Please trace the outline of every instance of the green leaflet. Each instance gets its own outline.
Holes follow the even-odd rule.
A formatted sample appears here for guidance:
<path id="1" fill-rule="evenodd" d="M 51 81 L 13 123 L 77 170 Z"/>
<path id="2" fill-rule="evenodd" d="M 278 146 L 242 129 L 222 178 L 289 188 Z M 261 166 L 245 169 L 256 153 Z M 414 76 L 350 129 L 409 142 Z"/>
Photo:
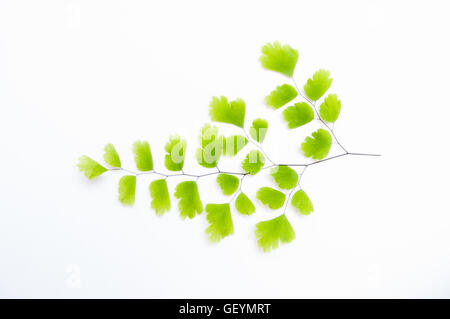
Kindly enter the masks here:
<path id="1" fill-rule="evenodd" d="M 254 205 L 251 201 L 244 193 L 240 193 L 236 199 L 235 202 L 235 206 L 238 212 L 245 215 L 250 215 L 256 212 L 254 211 L 256 210 Z"/>
<path id="2" fill-rule="evenodd" d="M 201 214 L 203 210 L 203 205 L 200 199 L 197 183 L 193 181 L 186 181 L 178 184 L 176 187 L 174 196 L 179 199 L 178 207 L 180 212 L 180 216 L 184 219 L 188 217 L 191 219 L 195 217 L 196 214 Z"/>
<path id="3" fill-rule="evenodd" d="M 216 180 L 220 187 L 224 195 L 231 195 L 236 192 L 239 186 L 239 179 L 235 176 L 227 174 L 219 174 L 216 179 Z"/>
<path id="4" fill-rule="evenodd" d="M 341 107 L 341 101 L 339 100 L 338 99 L 336 94 L 329 94 L 324 100 L 324 101 L 320 106 L 320 117 L 324 120 L 328 122 L 334 123 L 337 120 L 340 113 Z"/>
<path id="5" fill-rule="evenodd" d="M 314 210 L 313 205 L 306 193 L 302 190 L 299 190 L 293 195 L 292 200 L 292 206 L 296 208 L 300 213 L 301 214 L 305 215 L 309 215 Z"/>
<path id="6" fill-rule="evenodd" d="M 304 92 L 311 100 L 316 101 L 322 97 L 328 89 L 332 82 L 332 78 L 330 78 L 330 72 L 326 70 L 321 69 L 314 73 L 313 77 L 307 80 L 307 82 L 304 86 Z"/>
<path id="7" fill-rule="evenodd" d="M 165 158 L 165 164 L 166 168 L 170 171 L 180 171 L 183 169 L 185 157 L 186 147 L 187 143 L 186 140 L 182 139 L 178 136 L 171 136 L 168 142 L 166 143 L 165 148 L 166 153 Z"/>
<path id="8" fill-rule="evenodd" d="M 133 151 L 135 155 L 134 157 L 136 164 L 137 169 L 141 171 L 149 171 L 153 170 L 153 162 L 151 150 L 149 145 L 147 141 L 136 141 L 133 145 Z"/>
<path id="9" fill-rule="evenodd" d="M 282 45 L 277 41 L 272 43 L 268 43 L 262 47 L 260 61 L 263 67 L 263 68 L 274 71 L 279 72 L 289 77 L 292 77 L 294 72 L 295 67 L 298 60 L 298 51 L 294 49 L 288 45 Z"/>
<path id="10" fill-rule="evenodd" d="M 171 205 L 169 193 L 167 183 L 165 179 L 159 179 L 151 182 L 149 186 L 150 195 L 152 199 L 151 206 L 155 211 L 157 215 L 163 215 L 165 211 L 170 211 Z"/>
<path id="11" fill-rule="evenodd" d="M 85 177 L 89 179 L 93 179 L 107 171 L 107 169 L 94 160 L 87 156 L 81 156 L 77 165 L 80 171 L 84 173 Z"/>
<path id="12" fill-rule="evenodd" d="M 287 166 L 278 166 L 271 169 L 270 173 L 279 187 L 282 189 L 289 189 L 294 188 L 297 184 L 299 178 L 297 172 L 291 168 Z"/>
<path id="13" fill-rule="evenodd" d="M 221 140 L 217 140 L 213 142 L 212 142 L 205 147 L 204 149 L 198 148 L 196 152 L 196 154 L 197 162 L 202 166 L 206 168 L 212 168 L 216 167 L 220 159 L 221 154 L 223 145 L 222 144 Z"/>
<path id="14" fill-rule="evenodd" d="M 210 124 L 206 124 L 200 129 L 199 142 L 202 148 L 204 148 L 209 144 L 214 141 L 218 138 L 218 128 L 215 126 L 211 126 Z"/>
<path id="15" fill-rule="evenodd" d="M 198 148 L 196 152 L 196 158 L 198 163 L 202 166 L 206 168 L 214 168 L 219 162 L 222 151 L 223 145 L 222 138 L 219 138 L 218 133 L 217 127 L 207 124 L 201 129 L 200 138 L 199 136 L 201 148 Z"/>
<path id="16" fill-rule="evenodd" d="M 283 112 L 283 116 L 288 125 L 288 128 L 293 129 L 306 124 L 310 122 L 314 119 L 314 112 L 311 106 L 305 102 L 301 102 L 287 108 Z"/>
<path id="17" fill-rule="evenodd" d="M 119 156 L 116 150 L 112 144 L 110 143 L 104 147 L 104 161 L 109 165 L 112 167 L 119 168 L 121 167 L 121 161 Z"/>
<path id="18" fill-rule="evenodd" d="M 135 201 L 136 178 L 136 176 L 132 175 L 124 175 L 119 181 L 118 194 L 119 201 L 124 205 L 133 205 Z"/>
<path id="19" fill-rule="evenodd" d="M 229 204 L 207 204 L 205 208 L 207 214 L 206 216 L 208 221 L 210 225 L 206 230 L 206 232 L 209 236 L 209 240 L 212 242 L 218 242 L 225 237 L 234 233 L 232 218 Z"/>
<path id="20" fill-rule="evenodd" d="M 226 137 L 222 137 L 222 154 L 228 156 L 234 156 L 247 145 L 248 141 L 248 139 L 243 136 L 239 135 L 234 135 L 232 136 Z"/>
<path id="21" fill-rule="evenodd" d="M 239 127 L 243 128 L 245 115 L 245 102 L 239 98 L 229 103 L 226 97 L 222 96 L 220 97 L 213 97 L 210 103 L 210 109 L 209 113 L 212 121 L 226 123 L 235 125 Z"/>
<path id="22" fill-rule="evenodd" d="M 260 222 L 256 224 L 255 236 L 256 236 L 258 242 L 258 246 L 263 249 L 264 252 L 269 252 L 270 250 L 278 248 L 280 242 L 285 243 L 289 243 L 295 239 L 295 233 L 291 225 L 284 214 L 273 219 L 265 221 Z"/>
<path id="23" fill-rule="evenodd" d="M 264 141 L 268 128 L 268 123 L 266 120 L 262 119 L 255 119 L 252 124 L 250 128 L 250 135 L 252 139 L 260 143 Z"/>
<path id="24" fill-rule="evenodd" d="M 246 157 L 242 162 L 242 166 L 243 170 L 251 175 L 254 175 L 258 173 L 264 165 L 265 161 L 265 157 L 264 156 L 260 151 L 256 150 L 253 150 L 248 153 Z"/>
<path id="25" fill-rule="evenodd" d="M 288 84 L 284 84 L 280 86 L 277 86 L 275 90 L 272 91 L 269 95 L 265 97 L 265 102 L 267 105 L 277 109 L 283 106 L 291 101 L 295 98 L 297 97 L 298 93 L 296 89 L 290 85 Z"/>
<path id="26" fill-rule="evenodd" d="M 258 191 L 256 195 L 257 199 L 258 199 L 264 204 L 268 206 L 269 208 L 274 209 L 278 209 L 282 207 L 285 201 L 285 194 L 279 191 L 269 187 L 263 187 L 258 190 Z"/>
<path id="27" fill-rule="evenodd" d="M 301 144 L 301 148 L 303 152 L 306 157 L 312 157 L 313 159 L 320 160 L 324 158 L 328 155 L 332 143 L 332 139 L 331 134 L 327 130 L 323 129 L 319 129 L 312 133 L 312 137 L 306 137 L 305 141 Z"/>

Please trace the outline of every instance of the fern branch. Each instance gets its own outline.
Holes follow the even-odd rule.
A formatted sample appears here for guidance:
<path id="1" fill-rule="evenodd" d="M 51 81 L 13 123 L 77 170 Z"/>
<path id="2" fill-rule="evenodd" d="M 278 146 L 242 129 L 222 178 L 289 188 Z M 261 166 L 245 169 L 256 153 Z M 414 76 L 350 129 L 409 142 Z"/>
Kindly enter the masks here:
<path id="1" fill-rule="evenodd" d="M 217 171 L 208 173 L 200 174 L 192 174 L 184 172 L 173 174 L 166 174 L 159 172 L 155 170 L 144 172 L 135 171 L 123 168 L 109 168 L 108 171 L 122 171 L 129 174 L 136 176 L 147 175 L 157 175 L 161 176 L 165 178 L 177 177 L 181 176 L 197 178 L 197 179 L 209 176 L 223 173 L 224 174 L 235 175 L 243 177 L 250 175 L 249 173 L 229 171 Z M 334 156 L 320 160 L 314 161 L 310 163 L 274 163 L 268 166 L 263 167 L 261 170 L 265 170 L 274 167 L 278 166 L 301 167 L 306 167 L 341 157 L 346 156 L 382 156 L 379 154 L 359 153 L 347 152 L 349 153 L 344 153 Z"/>
<path id="2" fill-rule="evenodd" d="M 299 94 L 301 96 L 312 106 L 316 114 L 318 119 L 328 130 L 332 135 L 334 138 L 336 142 L 342 149 L 345 153 L 349 153 L 348 152 L 339 141 L 336 136 L 333 129 L 329 127 L 329 126 L 321 117 L 316 107 L 316 103 L 312 101 L 305 95 L 303 91 L 300 90 L 294 78 L 292 76 L 291 80 L 292 78 L 293 83 Z"/>

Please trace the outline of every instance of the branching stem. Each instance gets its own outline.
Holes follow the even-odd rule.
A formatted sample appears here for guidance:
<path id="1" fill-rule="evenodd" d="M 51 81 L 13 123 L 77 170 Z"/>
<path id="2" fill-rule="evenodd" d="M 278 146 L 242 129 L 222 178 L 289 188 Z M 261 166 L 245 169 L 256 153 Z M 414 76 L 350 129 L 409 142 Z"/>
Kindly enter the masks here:
<path id="1" fill-rule="evenodd" d="M 235 175 L 244 177 L 251 174 L 243 172 L 221 171 L 217 171 L 201 174 L 195 174 L 185 173 L 183 170 L 181 173 L 171 174 L 165 174 L 154 170 L 145 172 L 138 172 L 123 168 L 109 168 L 108 171 L 120 171 L 131 174 L 136 176 L 147 175 L 158 175 L 167 178 L 181 176 L 191 177 L 196 178 L 200 178 L 220 174 L 224 174 Z M 270 165 L 264 167 L 260 170 L 265 170 L 276 166 L 303 167 L 307 167 L 313 165 L 330 160 L 344 156 L 352 155 L 357 156 L 382 156 L 379 154 L 359 153 L 347 152 L 349 153 L 344 153 L 334 156 L 320 160 L 314 161 L 310 163 L 280 163 L 278 164 L 274 163 Z"/>
<path id="2" fill-rule="evenodd" d="M 348 152 L 339 141 L 336 136 L 333 129 L 322 119 L 319 112 L 316 107 L 316 103 L 315 101 L 311 101 L 299 88 L 296 83 L 296 82 L 293 77 L 291 78 L 300 96 L 302 96 L 313 108 L 314 109 L 318 119 L 329 131 L 332 135 L 337 144 L 338 144 L 345 153 L 349 153 Z"/>
<path id="3" fill-rule="evenodd" d="M 272 163 L 271 164 L 275 165 L 275 163 L 274 163 L 263 149 L 261 145 L 262 144 L 260 144 L 256 142 L 252 139 L 250 137 L 244 128 L 242 128 L 243 131 L 246 136 L 247 140 L 256 146 L 263 154 L 268 161 Z"/>
<path id="4" fill-rule="evenodd" d="M 340 143 L 333 130 L 334 126 L 330 127 L 321 117 L 316 105 L 315 101 L 311 101 L 299 88 L 293 77 L 292 80 L 300 96 L 301 96 L 309 103 L 316 113 L 317 118 L 316 120 L 320 121 L 332 135 L 335 141 L 343 151 L 344 153 L 323 159 L 314 161 L 310 163 L 280 163 L 278 164 L 273 161 L 263 149 L 260 143 L 258 143 L 251 138 L 244 128 L 242 129 L 248 141 L 257 147 L 263 154 L 270 163 L 270 165 L 264 167 L 260 170 L 265 170 L 277 166 L 302 167 L 304 168 L 300 174 L 297 185 L 288 192 L 283 211 L 283 215 L 286 212 L 288 204 L 293 193 L 300 185 L 300 181 L 307 167 L 320 163 L 341 157 L 350 155 L 357 156 L 382 156 L 378 154 L 348 152 L 346 148 Z M 225 171 L 221 171 L 218 166 L 215 166 L 216 171 L 202 174 L 194 174 L 186 173 L 181 169 L 181 173 L 169 174 L 165 174 L 154 170 L 146 172 L 138 172 L 122 168 L 109 168 L 109 171 L 122 171 L 136 176 L 145 175 L 158 175 L 167 178 L 182 176 L 196 178 L 196 180 L 205 177 L 220 174 L 227 174 L 239 176 L 239 187 L 230 200 L 230 204 L 241 191 L 244 180 L 246 176 L 250 175 L 249 173 Z"/>
<path id="5" fill-rule="evenodd" d="M 289 192 L 286 200 L 285 201 L 284 205 L 283 214 L 285 214 L 292 195 L 295 190 L 300 186 L 300 182 L 303 176 L 303 175 L 307 168 L 307 166 L 305 166 L 302 171 L 299 175 L 300 175 L 297 183 L 295 187 L 292 188 Z"/>

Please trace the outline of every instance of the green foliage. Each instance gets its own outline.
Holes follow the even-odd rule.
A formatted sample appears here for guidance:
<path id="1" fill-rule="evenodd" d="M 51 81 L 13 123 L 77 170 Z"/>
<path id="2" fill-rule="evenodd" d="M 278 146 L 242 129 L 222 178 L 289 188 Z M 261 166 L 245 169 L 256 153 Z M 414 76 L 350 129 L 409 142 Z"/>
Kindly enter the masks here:
<path id="1" fill-rule="evenodd" d="M 229 204 L 207 204 L 205 208 L 207 214 L 206 216 L 208 221 L 210 225 L 206 230 L 206 232 L 209 236 L 209 240 L 212 242 L 218 242 L 225 237 L 234 233 L 232 218 Z"/>
<path id="2" fill-rule="evenodd" d="M 264 142 L 269 125 L 267 120 L 258 118 L 253 121 L 248 136 L 244 129 L 246 110 L 246 103 L 240 98 L 230 102 L 225 96 L 213 97 L 209 104 L 209 114 L 212 121 L 233 125 L 244 130 L 244 135 L 221 136 L 217 127 L 207 124 L 201 128 L 199 139 L 200 146 L 195 153 L 198 163 L 205 168 L 217 168 L 217 171 L 206 173 L 185 173 L 183 169 L 185 161 L 187 142 L 178 135 L 171 136 L 165 146 L 165 167 L 170 171 L 179 173 L 166 174 L 160 171 L 155 171 L 150 144 L 146 141 L 136 141 L 132 148 L 137 169 L 145 173 L 134 172 L 123 168 L 118 152 L 112 144 L 107 144 L 104 148 L 104 158 L 107 168 L 87 156 L 80 157 L 77 166 L 88 179 L 93 179 L 107 171 L 127 172 L 131 173 L 120 178 L 118 185 L 118 198 L 123 205 L 133 205 L 135 201 L 137 176 L 145 174 L 166 177 L 154 180 L 149 185 L 151 204 L 157 215 L 162 215 L 169 211 L 172 206 L 167 181 L 169 177 L 181 177 L 193 179 L 181 182 L 175 188 L 174 196 L 178 199 L 178 209 L 182 218 L 192 219 L 206 210 L 206 217 L 209 225 L 205 231 L 211 242 L 217 242 L 234 233 L 234 229 L 230 206 L 233 199 L 236 210 L 243 215 L 253 215 L 256 211 L 255 205 L 245 193 L 241 192 L 243 178 L 248 175 L 254 175 L 264 169 L 271 168 L 270 173 L 277 185 L 282 191 L 269 187 L 260 187 L 255 197 L 265 205 L 274 210 L 284 208 L 285 213 L 289 203 L 284 192 L 289 191 L 292 206 L 302 215 L 310 215 L 314 209 L 312 202 L 306 193 L 302 190 L 295 191 L 300 184 L 298 173 L 289 166 L 307 166 L 311 164 L 286 164 L 278 165 L 267 159 L 272 164 L 265 167 L 265 153 L 260 144 Z M 315 117 L 317 101 L 325 96 L 333 81 L 329 71 L 320 69 L 309 78 L 303 88 L 304 94 L 297 87 L 286 84 L 279 85 L 264 98 L 266 104 L 273 109 L 285 108 L 282 113 L 289 129 L 297 128 L 311 122 Z M 278 247 L 280 242 L 288 243 L 295 239 L 295 233 L 284 213 L 275 218 L 257 223 L 255 233 L 259 247 L 266 253 Z M 260 61 L 263 68 L 278 72 L 292 79 L 299 56 L 298 51 L 287 45 L 282 45 L 276 41 L 262 46 Z M 300 148 L 304 155 L 315 160 L 313 164 L 327 158 L 335 138 L 333 130 L 318 129 L 305 139 Z M 217 175 L 216 180 L 223 194 L 229 196 L 233 195 L 228 204 L 208 204 L 204 207 L 200 197 L 197 181 L 202 177 Z M 231 157 L 237 155 L 249 142 L 256 144 L 257 150 L 250 150 L 240 165 L 245 173 L 234 172 L 222 173 L 217 166 L 222 155 Z M 319 119 L 333 124 L 340 115 L 341 103 L 336 94 L 329 94 L 320 105 L 318 111 Z M 298 95 L 302 95 L 308 102 L 293 103 Z M 375 155 L 371 154 L 352 153 L 363 155 Z"/>
<path id="3" fill-rule="evenodd" d="M 237 197 L 235 201 L 235 206 L 238 212 L 244 215 L 249 215 L 254 214 L 256 210 L 254 205 L 251 201 L 245 194 L 241 192 Z"/>
<path id="4" fill-rule="evenodd" d="M 313 77 L 307 80 L 307 82 L 304 86 L 304 92 L 311 100 L 316 101 L 322 97 L 328 89 L 332 82 L 332 78 L 330 78 L 330 72 L 326 70 L 321 69 L 314 73 Z"/>
<path id="5" fill-rule="evenodd" d="M 285 197 L 286 197 L 284 193 L 269 187 L 263 187 L 258 190 L 258 191 L 256 195 L 257 199 L 267 206 L 272 209 L 278 209 L 282 207 L 285 201 Z"/>
<path id="6" fill-rule="evenodd" d="M 306 124 L 310 122 L 314 119 L 314 112 L 311 106 L 305 102 L 301 102 L 287 108 L 283 112 L 283 116 L 288 125 L 288 128 L 293 129 L 301 126 Z"/>
<path id="7" fill-rule="evenodd" d="M 252 124 L 250 128 L 250 135 L 252 139 L 260 143 L 264 141 L 268 128 L 268 123 L 266 120 L 262 119 L 255 119 Z"/>
<path id="8" fill-rule="evenodd" d="M 260 61 L 263 67 L 266 69 L 274 71 L 279 72 L 289 77 L 292 77 L 294 72 L 295 67 L 298 60 L 298 51 L 294 49 L 288 45 L 281 45 L 277 40 L 273 43 L 268 43 L 262 47 Z"/>
<path id="9" fill-rule="evenodd" d="M 332 139 L 331 135 L 327 130 L 323 129 L 319 129 L 312 133 L 312 137 L 306 137 L 305 141 L 302 143 L 301 148 L 303 152 L 306 157 L 312 157 L 313 159 L 320 160 L 326 157 L 328 154 L 332 144 Z"/>
<path id="10" fill-rule="evenodd" d="M 178 207 L 180 212 L 180 216 L 184 219 L 188 217 L 191 219 L 195 217 L 196 214 L 201 214 L 203 210 L 203 205 L 200 199 L 197 183 L 193 181 L 186 181 L 179 183 L 176 187 L 174 196 L 179 199 Z"/>
<path id="11" fill-rule="evenodd" d="M 270 173 L 279 187 L 282 189 L 289 189 L 293 188 L 297 185 L 298 179 L 299 178 L 297 172 L 291 168 L 287 166 L 278 166 L 271 169 Z"/>
<path id="12" fill-rule="evenodd" d="M 178 136 L 171 136 L 168 142 L 166 143 L 165 148 L 166 153 L 165 158 L 165 164 L 166 168 L 170 171 L 180 171 L 183 169 L 185 157 L 186 147 L 187 143 L 186 140 L 182 139 Z"/>
<path id="13" fill-rule="evenodd" d="M 245 137 L 240 135 L 231 135 L 233 136 L 226 137 L 222 137 L 222 154 L 228 156 L 234 156 L 247 145 L 248 141 L 249 140 Z"/>
<path id="14" fill-rule="evenodd" d="M 216 167 L 219 161 L 222 152 L 223 144 L 223 139 L 218 137 L 218 128 L 207 124 L 201 129 L 200 138 L 200 142 L 201 148 L 197 148 L 196 154 L 197 162 L 202 166 L 206 168 L 212 168 Z"/>
<path id="15" fill-rule="evenodd" d="M 87 156 L 81 156 L 77 165 L 80 171 L 84 173 L 85 177 L 89 179 L 93 179 L 107 171 L 107 169 L 94 160 Z"/>
<path id="16" fill-rule="evenodd" d="M 253 150 L 248 153 L 246 157 L 242 162 L 242 166 L 243 170 L 251 175 L 254 175 L 258 173 L 264 165 L 265 161 L 265 157 L 264 156 L 260 151 L 256 150 Z"/>
<path id="17" fill-rule="evenodd" d="M 239 186 L 239 179 L 235 176 L 227 174 L 219 174 L 216 179 L 216 180 L 220 187 L 224 195 L 231 195 L 236 192 Z"/>
<path id="18" fill-rule="evenodd" d="M 320 106 L 320 117 L 325 121 L 334 123 L 337 120 L 340 113 L 341 107 L 341 101 L 339 100 L 338 99 L 336 94 L 329 94 L 324 100 L 324 101 Z"/>
<path id="19" fill-rule="evenodd" d="M 285 243 L 289 243 L 295 239 L 295 233 L 291 225 L 284 214 L 270 220 L 260 222 L 256 224 L 255 234 L 258 241 L 258 246 L 263 249 L 264 252 L 269 252 L 270 250 L 278 248 L 280 242 Z"/>
<path id="20" fill-rule="evenodd" d="M 147 141 L 136 141 L 133 145 L 133 151 L 135 155 L 134 157 L 136 164 L 137 169 L 141 171 L 149 171 L 153 170 L 153 162 L 151 150 L 149 145 Z"/>
<path id="21" fill-rule="evenodd" d="M 226 97 L 223 96 L 219 97 L 213 97 L 210 103 L 210 109 L 209 113 L 212 121 L 226 123 L 238 126 L 238 127 L 243 128 L 245 116 L 245 102 L 239 98 L 233 101 L 229 102 Z"/>
<path id="22" fill-rule="evenodd" d="M 201 147 L 202 148 L 204 148 L 209 144 L 214 141 L 218 138 L 218 129 L 216 126 L 212 126 L 209 124 L 205 124 L 201 129 L 200 131 L 199 140 Z"/>
<path id="23" fill-rule="evenodd" d="M 305 215 L 309 215 L 314 210 L 313 205 L 306 193 L 302 190 L 299 190 L 293 195 L 292 200 L 292 206 L 296 208 L 300 213 L 301 214 Z"/>
<path id="24" fill-rule="evenodd" d="M 104 161 L 109 165 L 112 167 L 119 168 L 121 167 L 121 161 L 119 156 L 116 150 L 112 144 L 110 143 L 104 147 Z"/>
<path id="25" fill-rule="evenodd" d="M 136 176 L 132 175 L 124 175 L 119 181 L 118 194 L 119 201 L 124 205 L 133 205 L 135 201 L 136 178 Z"/>
<path id="26" fill-rule="evenodd" d="M 165 211 L 170 211 L 171 205 L 169 193 L 167 183 L 165 179 L 159 179 L 151 182 L 149 186 L 150 195 L 152 199 L 151 206 L 155 211 L 157 215 L 163 215 Z"/>
<path id="27" fill-rule="evenodd" d="M 216 167 L 220 159 L 222 148 L 222 143 L 219 139 L 207 145 L 204 149 L 198 148 L 196 153 L 196 157 L 199 164 L 204 167 L 207 168 L 212 168 Z"/>
<path id="28" fill-rule="evenodd" d="M 277 109 L 283 106 L 291 101 L 295 98 L 297 97 L 298 93 L 296 89 L 290 85 L 288 84 L 284 84 L 280 86 L 277 86 L 275 90 L 272 91 L 269 95 L 265 97 L 265 102 L 267 105 Z"/>

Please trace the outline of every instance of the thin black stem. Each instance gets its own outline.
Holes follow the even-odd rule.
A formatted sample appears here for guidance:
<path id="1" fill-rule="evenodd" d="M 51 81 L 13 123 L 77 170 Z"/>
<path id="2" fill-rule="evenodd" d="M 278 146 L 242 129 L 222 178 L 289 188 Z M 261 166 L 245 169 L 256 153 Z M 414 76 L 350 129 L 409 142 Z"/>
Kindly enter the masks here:
<path id="1" fill-rule="evenodd" d="M 197 178 L 198 179 L 204 177 L 220 174 L 224 174 L 235 175 L 244 177 L 250 174 L 243 172 L 223 171 L 217 171 L 201 174 L 195 174 L 185 173 L 183 170 L 181 173 L 171 174 L 165 174 L 154 170 L 146 172 L 138 172 L 130 170 L 123 168 L 109 168 L 108 171 L 122 171 L 136 176 L 147 175 L 158 175 L 167 178 L 182 176 Z M 327 158 L 309 163 L 282 163 L 278 164 L 274 163 L 270 165 L 264 167 L 260 170 L 264 170 L 278 166 L 301 167 L 306 167 L 327 161 L 341 157 L 346 156 L 373 156 L 371 157 L 382 156 L 379 154 L 363 153 L 347 152 Z"/>
<path id="2" fill-rule="evenodd" d="M 236 197 L 241 193 L 243 182 L 245 178 L 248 174 L 246 174 L 242 176 L 239 180 L 239 185 L 238 189 L 233 195 L 229 202 L 231 204 Z"/>
<path id="3" fill-rule="evenodd" d="M 248 134 L 244 128 L 242 128 L 243 131 L 246 136 L 247 140 L 256 146 L 263 154 L 267 160 L 273 164 L 275 164 L 270 158 L 267 154 L 263 149 L 261 145 L 253 140 Z"/>
<path id="4" fill-rule="evenodd" d="M 307 168 L 307 166 L 305 166 L 302 171 L 299 175 L 300 175 L 297 183 L 295 187 L 294 187 L 290 190 L 286 199 L 286 201 L 284 205 L 283 214 L 285 214 L 290 200 L 293 193 L 300 185 L 300 182 Z"/>

